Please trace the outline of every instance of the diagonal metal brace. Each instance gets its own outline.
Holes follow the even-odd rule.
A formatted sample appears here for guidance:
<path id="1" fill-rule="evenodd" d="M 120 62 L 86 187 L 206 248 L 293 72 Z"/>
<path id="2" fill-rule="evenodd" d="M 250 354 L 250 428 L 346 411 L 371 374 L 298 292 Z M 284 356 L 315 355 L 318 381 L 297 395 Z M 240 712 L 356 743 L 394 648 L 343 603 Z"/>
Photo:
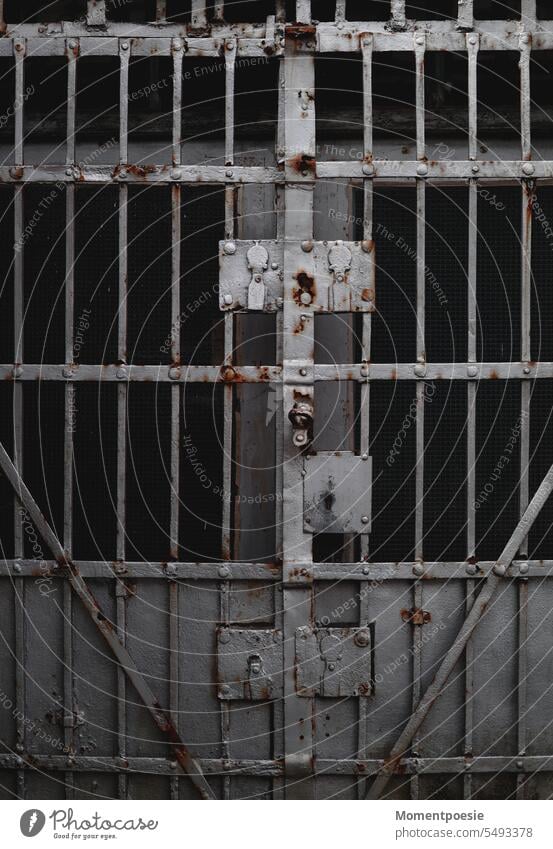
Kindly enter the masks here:
<path id="1" fill-rule="evenodd" d="M 553 464 L 535 494 L 496 563 L 492 573 L 476 599 L 456 638 L 446 655 L 434 679 L 425 693 L 394 746 L 366 796 L 367 799 L 378 799 L 382 794 L 401 759 L 405 755 L 414 736 L 422 724 L 434 702 L 441 695 L 450 675 L 461 656 L 471 635 L 489 606 L 492 599 L 502 584 L 508 568 L 537 517 L 553 490 Z"/>
<path id="2" fill-rule="evenodd" d="M 112 625 L 104 615 L 82 576 L 71 560 L 13 464 L 2 443 L 0 441 L 0 466 L 13 488 L 18 499 L 27 511 L 44 541 L 51 550 L 57 562 L 66 575 L 71 587 L 82 602 L 96 626 L 112 650 L 120 665 L 134 686 L 158 727 L 170 740 L 177 761 L 196 787 L 203 799 L 212 799 L 216 798 L 205 778 L 199 763 L 192 755 L 180 737 L 168 713 L 163 709 L 126 648 L 117 635 Z"/>

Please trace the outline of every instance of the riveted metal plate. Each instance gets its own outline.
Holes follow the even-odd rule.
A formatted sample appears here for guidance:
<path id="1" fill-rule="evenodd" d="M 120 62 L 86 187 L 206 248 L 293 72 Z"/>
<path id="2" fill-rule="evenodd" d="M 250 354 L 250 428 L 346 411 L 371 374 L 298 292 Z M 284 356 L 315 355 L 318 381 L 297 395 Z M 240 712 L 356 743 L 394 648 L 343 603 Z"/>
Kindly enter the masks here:
<path id="1" fill-rule="evenodd" d="M 309 697 L 317 695 L 325 697 L 368 696 L 373 692 L 372 654 L 373 650 L 373 625 L 367 625 L 362 627 L 342 628 L 313 628 L 304 625 L 296 630 L 296 671 L 297 691 L 299 695 Z"/>
<path id="2" fill-rule="evenodd" d="M 259 630 L 229 627 L 220 627 L 217 632 L 218 697 L 222 700 L 266 700 L 280 697 L 282 693 L 282 634 L 280 630 L 270 629 Z"/>
<path id="3" fill-rule="evenodd" d="M 370 533 L 371 511 L 372 463 L 370 456 L 365 459 L 350 452 L 313 454 L 305 463 L 304 492 L 304 531 L 315 533 Z"/>
<path id="4" fill-rule="evenodd" d="M 310 241 L 301 243 L 301 255 L 305 257 L 305 267 L 299 267 L 294 276 L 295 283 L 291 295 L 305 312 L 372 312 L 375 306 L 375 276 L 374 247 L 372 242 Z M 273 312 L 281 306 L 284 293 L 283 275 L 284 255 L 284 242 L 240 240 L 227 240 L 219 243 L 220 274 L 219 291 L 220 309 L 224 311 L 250 311 Z"/>

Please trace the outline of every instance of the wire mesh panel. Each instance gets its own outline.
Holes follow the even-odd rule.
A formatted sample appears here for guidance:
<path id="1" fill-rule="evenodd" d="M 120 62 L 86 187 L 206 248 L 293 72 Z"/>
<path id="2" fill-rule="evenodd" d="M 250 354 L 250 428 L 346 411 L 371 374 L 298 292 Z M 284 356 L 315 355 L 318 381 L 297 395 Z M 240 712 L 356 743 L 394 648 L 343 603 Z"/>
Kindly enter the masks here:
<path id="1" fill-rule="evenodd" d="M 552 672 L 539 635 L 549 617 L 552 506 L 546 504 L 549 458 L 551 180 L 547 66 L 553 46 L 553 30 L 540 3 L 356 3 L 57 2 L 42 16 L 39 4 L 0 4 L 6 28 L 0 42 L 0 231 L 13 250 L 1 253 L 0 374 L 5 413 L 0 428 L 0 505 L 3 662 L 0 666 L 0 697 L 17 708 L 0 712 L 2 788 L 22 798 L 365 798 L 367 792 L 403 798 L 537 797 L 549 794 L 553 738 L 535 706 L 540 681 Z M 474 633 L 463 631 L 475 603 L 499 583 L 502 591 Z M 444 656 L 452 659 L 431 712 L 425 709 L 425 695 Z"/>

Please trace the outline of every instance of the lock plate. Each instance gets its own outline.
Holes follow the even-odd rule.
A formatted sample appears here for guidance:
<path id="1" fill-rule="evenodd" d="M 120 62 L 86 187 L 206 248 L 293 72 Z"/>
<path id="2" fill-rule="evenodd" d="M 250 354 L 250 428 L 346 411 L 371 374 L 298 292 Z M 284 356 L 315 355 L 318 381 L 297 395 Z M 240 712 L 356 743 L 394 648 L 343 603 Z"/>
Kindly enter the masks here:
<path id="1" fill-rule="evenodd" d="M 268 629 L 259 630 L 229 627 L 219 627 L 217 631 L 218 697 L 222 700 L 237 700 L 256 701 L 277 698 L 282 695 L 282 634 L 280 630 Z"/>
<path id="2" fill-rule="evenodd" d="M 309 697 L 317 695 L 324 697 L 369 696 L 373 693 L 373 672 L 372 667 L 373 645 L 373 624 L 360 627 L 338 628 L 314 628 L 307 626 L 298 628 L 295 635 L 296 653 L 296 687 L 298 695 Z"/>
<path id="3" fill-rule="evenodd" d="M 315 533 L 370 533 L 371 511 L 372 462 L 371 456 L 365 459 L 351 452 L 343 452 L 329 453 L 321 452 L 311 456 L 305 461 L 304 494 L 304 531 Z"/>
<path id="4" fill-rule="evenodd" d="M 299 268 L 294 277 L 296 284 L 293 289 L 293 297 L 305 312 L 372 312 L 375 308 L 375 271 L 374 244 L 370 242 L 349 242 L 339 241 L 319 241 L 297 244 L 299 256 L 305 255 L 305 268 Z M 226 240 L 219 243 L 219 303 L 221 311 L 246 311 L 275 312 L 282 304 L 284 292 L 283 274 L 284 258 L 284 243 L 270 240 Z"/>

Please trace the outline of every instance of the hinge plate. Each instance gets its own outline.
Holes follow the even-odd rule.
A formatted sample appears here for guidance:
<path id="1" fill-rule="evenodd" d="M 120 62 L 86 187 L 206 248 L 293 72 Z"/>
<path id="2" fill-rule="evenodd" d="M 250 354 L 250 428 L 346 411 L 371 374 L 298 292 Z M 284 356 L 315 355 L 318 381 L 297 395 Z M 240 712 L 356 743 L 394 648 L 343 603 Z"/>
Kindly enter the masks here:
<path id="1" fill-rule="evenodd" d="M 253 629 L 222 626 L 217 631 L 218 697 L 222 700 L 238 700 L 255 701 L 282 697 L 282 632 L 275 629 Z"/>
<path id="2" fill-rule="evenodd" d="M 300 254 L 306 253 L 306 268 L 299 267 L 294 275 L 295 285 L 291 293 L 303 311 L 310 312 L 372 312 L 375 308 L 375 266 L 373 242 L 349 242 L 339 241 L 314 241 L 292 244 Z M 265 240 L 226 240 L 219 243 L 219 303 L 221 311 L 247 311 L 274 312 L 282 306 L 284 294 L 284 242 Z"/>
<path id="3" fill-rule="evenodd" d="M 317 695 L 334 698 L 348 696 L 370 696 L 373 691 L 372 655 L 373 651 L 373 625 L 368 625 L 361 627 L 337 628 L 315 628 L 304 626 L 297 629 L 295 637 L 296 651 L 296 687 L 298 695 L 309 697 Z"/>
<path id="4" fill-rule="evenodd" d="M 344 451 L 333 453 L 318 453 L 305 460 L 304 495 L 304 531 L 314 533 L 370 533 L 371 518 L 372 458 L 366 455 L 360 456 L 351 452 Z"/>

